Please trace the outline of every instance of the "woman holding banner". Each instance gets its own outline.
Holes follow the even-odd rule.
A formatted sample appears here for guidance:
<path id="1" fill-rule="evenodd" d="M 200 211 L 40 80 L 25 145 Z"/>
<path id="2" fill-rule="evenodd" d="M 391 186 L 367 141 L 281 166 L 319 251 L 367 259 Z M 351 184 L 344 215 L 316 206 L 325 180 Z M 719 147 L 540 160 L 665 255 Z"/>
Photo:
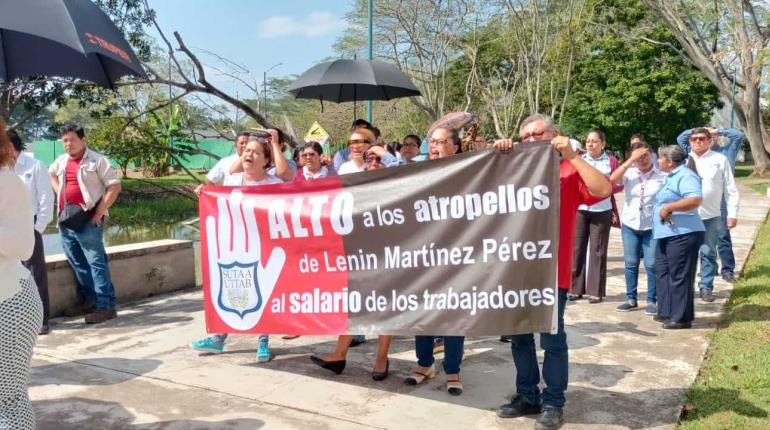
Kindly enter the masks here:
<path id="1" fill-rule="evenodd" d="M 265 137 L 251 135 L 240 157 L 240 163 L 242 167 L 242 172 L 233 173 L 225 179 L 224 185 L 237 186 L 256 186 L 279 183 L 284 183 L 281 179 L 268 173 L 267 170 L 271 164 L 271 146 Z M 215 334 L 200 340 L 191 342 L 190 346 L 196 350 L 209 353 L 222 353 L 228 334 Z M 267 362 L 271 360 L 271 355 L 268 344 L 269 340 L 269 335 L 260 335 L 256 359 L 260 362 Z M 284 157 L 282 153 L 277 153 L 276 157 Z"/>
<path id="2" fill-rule="evenodd" d="M 460 364 L 462 360 L 464 344 L 464 336 L 443 336 L 444 348 L 444 357 L 443 368 L 447 378 L 447 391 L 452 395 L 459 395 L 463 393 L 463 387 L 460 377 Z M 415 346 L 417 358 L 417 367 L 404 382 L 408 385 L 418 385 L 435 376 L 437 372 L 435 364 L 434 349 L 435 336 L 415 336 Z M 429 141 L 429 151 L 428 155 L 430 160 L 448 157 L 461 152 L 461 141 L 458 131 L 454 129 L 439 128 L 433 131 Z"/>
<path id="3" fill-rule="evenodd" d="M 349 138 L 348 145 L 350 161 L 343 163 L 339 169 L 339 174 L 353 173 L 398 165 L 398 160 L 393 156 L 382 146 L 373 146 L 376 136 L 369 130 L 364 128 L 354 129 Z M 310 358 L 313 363 L 336 374 L 341 374 L 346 366 L 346 358 L 348 349 L 363 342 L 363 336 L 341 335 L 338 339 L 336 347 L 333 353 L 321 357 L 313 355 Z M 375 364 L 372 374 L 372 380 L 379 381 L 386 379 L 389 374 L 389 367 L 388 352 L 393 336 L 379 336 Z"/>

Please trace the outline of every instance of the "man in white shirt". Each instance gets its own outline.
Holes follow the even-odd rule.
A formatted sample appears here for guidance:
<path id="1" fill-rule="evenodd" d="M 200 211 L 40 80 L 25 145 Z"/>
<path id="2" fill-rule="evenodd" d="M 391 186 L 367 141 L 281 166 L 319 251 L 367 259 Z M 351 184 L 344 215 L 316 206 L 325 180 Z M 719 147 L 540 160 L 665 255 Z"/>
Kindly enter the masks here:
<path id="1" fill-rule="evenodd" d="M 222 185 L 227 177 L 230 176 L 230 167 L 238 160 L 244 149 L 248 140 L 250 132 L 241 132 L 236 136 L 235 147 L 235 154 L 230 155 L 219 160 L 215 165 L 208 173 L 204 181 L 205 185 Z"/>
<path id="2" fill-rule="evenodd" d="M 50 179 L 46 169 L 40 161 L 29 156 L 24 153 L 24 145 L 19 135 L 14 131 L 8 131 L 7 133 L 16 154 L 15 172 L 25 185 L 34 216 L 34 230 L 35 241 L 33 253 L 29 260 L 23 262 L 33 275 L 43 306 L 43 324 L 39 333 L 43 335 L 50 332 L 48 321 L 49 317 L 49 304 L 48 281 L 42 235 L 46 227 L 53 218 L 53 208 L 54 196 Z"/>
<path id="3" fill-rule="evenodd" d="M 739 201 L 739 196 L 729 161 L 724 155 L 710 149 L 711 143 L 711 132 L 706 128 L 694 128 L 689 138 L 689 143 L 692 149 L 690 156 L 695 162 L 698 174 L 702 179 L 702 202 L 698 212 L 706 228 L 704 242 L 700 249 L 701 264 L 700 297 L 704 302 L 714 302 L 713 281 L 716 274 L 716 249 L 721 230 L 721 204 L 724 197 L 727 208 L 727 228 L 731 229 L 737 225 L 737 213 Z"/>

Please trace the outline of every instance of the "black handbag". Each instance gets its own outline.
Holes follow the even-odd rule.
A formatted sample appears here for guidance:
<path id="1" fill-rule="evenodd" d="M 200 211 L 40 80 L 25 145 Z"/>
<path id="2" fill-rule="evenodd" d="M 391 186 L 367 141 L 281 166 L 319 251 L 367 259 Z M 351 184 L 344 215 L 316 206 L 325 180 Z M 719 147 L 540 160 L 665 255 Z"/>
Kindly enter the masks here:
<path id="1" fill-rule="evenodd" d="M 81 230 L 90 219 L 91 215 L 91 211 L 86 211 L 79 205 L 66 203 L 66 199 L 65 201 L 64 207 L 59 216 L 58 222 L 60 226 L 77 231 Z"/>
<path id="2" fill-rule="evenodd" d="M 86 211 L 80 205 L 74 204 L 69 204 L 66 199 L 66 174 L 65 172 L 64 186 L 62 190 L 63 203 L 63 208 L 59 214 L 58 223 L 60 226 L 76 231 L 80 231 L 90 219 L 95 209 L 99 202 L 90 210 Z"/>

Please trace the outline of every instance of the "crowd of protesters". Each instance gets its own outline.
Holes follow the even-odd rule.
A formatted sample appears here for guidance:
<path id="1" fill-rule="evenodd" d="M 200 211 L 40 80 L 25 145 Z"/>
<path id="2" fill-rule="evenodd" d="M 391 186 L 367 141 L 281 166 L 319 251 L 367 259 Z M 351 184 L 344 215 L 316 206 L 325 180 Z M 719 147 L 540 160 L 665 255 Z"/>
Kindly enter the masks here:
<path id="1" fill-rule="evenodd" d="M 455 128 L 435 128 L 427 138 L 427 160 L 449 157 L 467 150 L 504 150 L 533 141 L 549 141 L 561 153 L 560 174 L 561 193 L 558 268 L 558 331 L 540 334 L 540 345 L 545 351 L 542 373 L 546 388 L 539 390 L 540 374 L 533 335 L 503 335 L 500 340 L 511 343 L 512 357 L 517 369 L 515 397 L 496 411 L 503 418 L 537 414 L 536 428 L 557 428 L 562 424 L 568 378 L 568 346 L 563 322 L 567 303 L 586 297 L 588 305 L 602 302 L 606 295 L 608 246 L 611 227 L 621 228 L 627 300 L 616 308 L 625 313 L 638 307 L 639 264 L 643 262 L 647 277 L 645 313 L 662 323 L 662 329 L 689 329 L 694 319 L 696 269 L 700 261 L 699 298 L 705 302 L 714 301 L 714 280 L 718 272 L 727 283 L 735 280 L 730 229 L 736 226 L 739 197 L 733 174 L 743 135 L 736 130 L 701 127 L 683 131 L 676 144 L 660 147 L 656 154 L 641 135 L 632 135 L 622 163 L 606 149 L 605 134 L 599 130 L 588 131 L 583 150 L 577 141 L 561 134 L 549 116 L 533 115 L 521 122 L 518 139 L 487 140 L 479 134 L 464 142 Z M 121 191 L 119 177 L 107 158 L 87 147 L 83 128 L 67 124 L 60 133 L 65 151 L 48 169 L 25 153 L 20 137 L 0 127 L 0 181 L 4 181 L 0 207 L 0 316 L 3 372 L 0 378 L 0 413 L 24 422 L 32 415 L 25 388 L 35 336 L 49 332 L 48 287 L 41 234 L 56 212 L 65 253 L 77 280 L 78 303 L 67 315 L 85 315 L 85 323 L 98 324 L 117 317 L 115 295 L 103 242 L 103 219 Z M 317 142 L 308 142 L 296 150 L 294 160 L 284 156 L 287 139 L 278 128 L 261 133 L 239 133 L 235 141 L 235 154 L 220 160 L 206 175 L 205 185 L 256 186 L 293 181 L 303 181 L 418 163 L 422 141 L 417 134 L 409 134 L 401 141 L 386 145 L 378 129 L 362 119 L 354 121 L 345 148 L 331 155 Z M 416 386 L 437 375 L 434 353 L 443 349 L 447 392 L 453 396 L 464 393 L 460 373 L 465 337 L 442 335 L 415 337 L 416 365 L 404 382 Z M 343 373 L 349 348 L 365 341 L 362 335 L 341 335 L 332 354 L 310 357 L 314 364 L 338 374 Z M 371 377 L 380 382 L 389 376 L 388 352 L 392 336 L 380 336 Z M 216 353 L 223 352 L 227 334 L 215 334 L 190 343 L 198 351 Z M 269 336 L 258 336 L 257 362 L 270 361 Z M 622 209 L 618 207 L 614 194 L 624 192 Z M 13 341 L 6 339 L 8 333 L 16 333 Z M 6 372 L 6 364 L 17 370 Z"/>

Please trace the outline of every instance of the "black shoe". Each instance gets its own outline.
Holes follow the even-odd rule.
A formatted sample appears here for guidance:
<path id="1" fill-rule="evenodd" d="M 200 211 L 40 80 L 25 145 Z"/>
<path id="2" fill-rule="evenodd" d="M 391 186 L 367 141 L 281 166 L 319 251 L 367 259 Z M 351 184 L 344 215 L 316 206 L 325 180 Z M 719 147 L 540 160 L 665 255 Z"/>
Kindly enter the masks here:
<path id="1" fill-rule="evenodd" d="M 595 304 L 600 303 L 604 300 L 602 298 L 596 297 L 591 297 L 588 301 L 589 304 Z"/>
<path id="2" fill-rule="evenodd" d="M 345 368 L 346 364 L 346 360 L 328 361 L 314 355 L 310 357 L 310 358 L 313 363 L 323 368 L 331 371 L 338 375 L 342 373 Z"/>
<path id="3" fill-rule="evenodd" d="M 727 282 L 732 284 L 733 283 L 735 282 L 735 277 L 734 273 L 730 272 L 727 272 L 722 274 L 722 279 Z"/>
<path id="4" fill-rule="evenodd" d="M 535 430 L 555 430 L 560 428 L 563 424 L 563 412 L 562 408 L 557 408 L 547 407 L 543 409 L 542 414 L 536 419 L 535 426 Z"/>
<path id="5" fill-rule="evenodd" d="M 582 295 L 568 294 L 568 301 L 575 301 L 580 299 L 583 297 Z"/>
<path id="6" fill-rule="evenodd" d="M 673 330 L 680 329 L 687 329 L 691 328 L 691 322 L 683 322 L 683 323 L 671 321 L 668 321 L 663 323 L 662 328 L 665 329 Z"/>
<path id="7" fill-rule="evenodd" d="M 669 321 L 670 318 L 668 317 L 659 315 L 655 315 L 653 318 L 654 321 L 659 322 L 665 322 Z"/>
<path id="8" fill-rule="evenodd" d="M 43 324 L 38 334 L 39 335 L 46 335 L 50 333 L 50 328 L 49 324 L 45 323 L 47 324 Z"/>
<path id="9" fill-rule="evenodd" d="M 499 407 L 496 412 L 499 417 L 504 418 L 515 418 L 527 415 L 534 415 L 542 412 L 542 403 L 536 404 L 532 404 L 524 401 L 522 397 L 517 394 L 510 402 Z"/>
<path id="10" fill-rule="evenodd" d="M 511 343 L 513 335 L 501 335 L 499 339 L 500 342 L 507 343 Z"/>
<path id="11" fill-rule="evenodd" d="M 354 337 L 355 338 L 352 338 L 350 343 L 349 346 L 350 347 L 355 347 L 365 343 L 365 339 L 363 340 L 359 340 Z"/>
<path id="12" fill-rule="evenodd" d="M 709 303 L 714 302 L 715 298 L 712 291 L 708 289 L 704 288 L 700 288 L 700 297 L 702 301 Z"/>
<path id="13" fill-rule="evenodd" d="M 389 360 L 387 360 L 386 363 L 386 367 L 384 371 L 385 372 L 378 372 L 374 370 L 372 372 L 372 379 L 375 381 L 382 381 L 384 380 L 388 377 L 389 373 Z"/>

